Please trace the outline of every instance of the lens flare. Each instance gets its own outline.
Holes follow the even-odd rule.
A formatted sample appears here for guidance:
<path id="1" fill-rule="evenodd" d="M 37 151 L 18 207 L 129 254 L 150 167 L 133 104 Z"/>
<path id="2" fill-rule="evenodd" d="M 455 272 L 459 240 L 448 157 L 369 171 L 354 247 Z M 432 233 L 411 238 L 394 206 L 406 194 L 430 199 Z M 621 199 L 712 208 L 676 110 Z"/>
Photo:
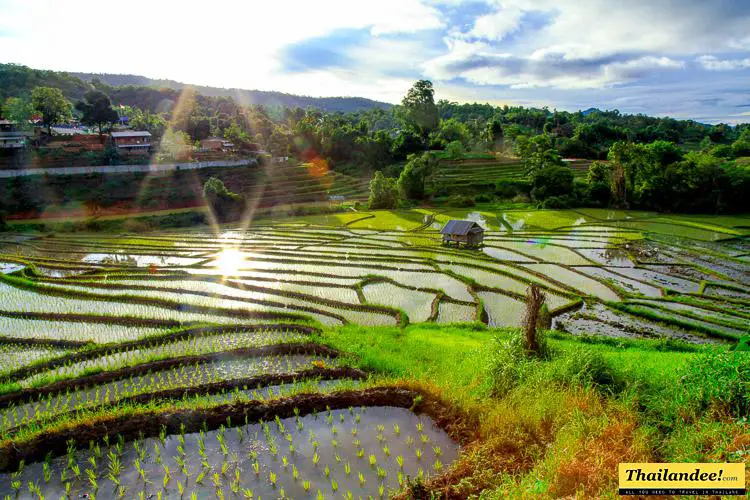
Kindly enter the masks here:
<path id="1" fill-rule="evenodd" d="M 225 276 L 235 275 L 242 265 L 244 261 L 244 254 L 237 249 L 229 248 L 225 248 L 217 254 L 216 258 L 212 264 L 216 268 Z"/>

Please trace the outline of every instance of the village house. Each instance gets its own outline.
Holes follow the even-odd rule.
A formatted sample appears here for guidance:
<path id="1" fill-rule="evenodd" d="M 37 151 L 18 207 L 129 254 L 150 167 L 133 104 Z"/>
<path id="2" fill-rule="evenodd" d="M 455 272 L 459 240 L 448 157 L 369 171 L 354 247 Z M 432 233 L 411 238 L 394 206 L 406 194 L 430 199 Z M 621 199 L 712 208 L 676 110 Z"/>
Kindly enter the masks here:
<path id="1" fill-rule="evenodd" d="M 151 146 L 151 134 L 146 131 L 137 131 L 130 130 L 126 131 L 121 131 L 113 132 L 110 134 L 112 142 L 118 150 L 127 151 L 148 150 Z"/>
<path id="2" fill-rule="evenodd" d="M 231 142 L 223 138 L 213 136 L 208 138 L 200 140 L 200 145 L 201 149 L 211 151 L 225 151 L 234 149 L 235 145 Z"/>
<path id="3" fill-rule="evenodd" d="M 444 244 L 454 243 L 457 245 L 463 244 L 466 246 L 477 246 L 483 243 L 484 230 L 480 225 L 475 222 L 466 220 L 450 220 L 444 227 L 441 232 Z"/>
<path id="4" fill-rule="evenodd" d="M 26 133 L 15 131 L 14 123 L 8 120 L 0 120 L 0 149 L 6 150 L 13 149 L 23 149 L 26 145 Z"/>

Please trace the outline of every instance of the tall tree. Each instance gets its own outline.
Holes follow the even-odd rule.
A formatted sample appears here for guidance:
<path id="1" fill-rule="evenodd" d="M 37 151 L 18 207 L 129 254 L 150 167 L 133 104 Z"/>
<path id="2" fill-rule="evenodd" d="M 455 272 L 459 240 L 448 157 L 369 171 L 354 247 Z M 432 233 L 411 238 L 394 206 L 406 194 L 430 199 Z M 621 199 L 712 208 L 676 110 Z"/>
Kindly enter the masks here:
<path id="1" fill-rule="evenodd" d="M 82 113 L 82 122 L 88 125 L 97 126 L 100 138 L 103 132 L 103 128 L 107 127 L 118 121 L 119 117 L 117 113 L 111 106 L 110 98 L 104 93 L 98 90 L 91 90 L 85 94 L 84 99 L 76 104 L 76 109 Z"/>
<path id="2" fill-rule="evenodd" d="M 424 197 L 425 193 L 425 181 L 436 171 L 436 160 L 432 154 L 428 153 L 424 153 L 421 155 L 410 155 L 409 160 L 401 173 L 397 183 L 400 193 L 404 198 L 415 199 L 420 199 Z"/>
<path id="3" fill-rule="evenodd" d="M 563 164 L 558 151 L 554 148 L 552 138 L 548 135 L 538 135 L 533 137 L 519 136 L 516 141 L 516 152 L 521 159 L 527 174 L 531 175 L 547 167 L 554 166 L 559 166 Z"/>
<path id="4" fill-rule="evenodd" d="M 425 80 L 419 80 L 410 88 L 402 101 L 404 115 L 403 117 L 406 124 L 418 133 L 427 147 L 430 133 L 438 127 L 439 121 L 439 116 L 437 107 L 434 101 L 434 91 L 432 82 Z"/>
<path id="5" fill-rule="evenodd" d="M 387 178 L 378 170 L 370 182 L 369 209 L 386 208 L 395 208 L 398 203 L 398 188 L 394 178 Z"/>
<path id="6" fill-rule="evenodd" d="M 32 104 L 35 111 L 42 115 L 43 124 L 47 127 L 48 134 L 51 134 L 51 128 L 52 124 L 69 120 L 72 115 L 72 107 L 59 89 L 47 87 L 36 87 L 32 92 Z"/>
<path id="7" fill-rule="evenodd" d="M 30 127 L 30 119 L 33 113 L 33 107 L 31 103 L 27 98 L 19 97 L 9 97 L 6 101 L 3 107 L 2 116 L 15 124 L 16 129 L 23 130 Z"/>

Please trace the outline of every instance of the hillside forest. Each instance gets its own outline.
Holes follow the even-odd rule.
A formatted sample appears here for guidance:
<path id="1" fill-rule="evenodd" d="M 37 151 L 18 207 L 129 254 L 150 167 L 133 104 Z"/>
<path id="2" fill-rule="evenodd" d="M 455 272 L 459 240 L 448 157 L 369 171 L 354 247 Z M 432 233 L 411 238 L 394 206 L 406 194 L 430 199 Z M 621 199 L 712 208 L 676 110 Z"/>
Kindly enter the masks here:
<path id="1" fill-rule="evenodd" d="M 139 85 L 111 85 L 94 76 L 88 82 L 71 74 L 38 70 L 6 63 L 0 66 L 0 115 L 22 124 L 40 110 L 34 96 L 42 89 L 60 89 L 70 116 L 85 120 L 86 103 L 93 92 L 105 98 L 115 115 L 127 115 L 132 128 L 151 132 L 156 140 L 177 135 L 192 144 L 211 136 L 222 136 L 249 150 L 263 149 L 276 157 L 290 156 L 300 162 L 323 161 L 330 170 L 371 180 L 370 208 L 390 208 L 444 198 L 463 205 L 495 199 L 519 199 L 550 209 L 583 206 L 623 207 L 676 212 L 740 212 L 750 210 L 750 125 L 705 124 L 692 121 L 592 109 L 577 112 L 484 104 L 463 104 L 435 99 L 431 81 L 417 81 L 399 105 L 387 106 L 361 101 L 348 112 L 277 105 L 242 105 L 229 96 L 207 96 L 191 87 L 180 89 Z M 524 172 L 523 178 L 474 183 L 462 187 L 460 194 L 430 181 L 443 163 L 474 159 L 504 159 L 520 161 Z M 577 179 L 564 160 L 572 158 L 592 160 L 586 176 Z M 28 210 L 17 203 L 24 181 L 18 181 L 7 194 L 16 201 L 14 206 L 0 209 Z"/>

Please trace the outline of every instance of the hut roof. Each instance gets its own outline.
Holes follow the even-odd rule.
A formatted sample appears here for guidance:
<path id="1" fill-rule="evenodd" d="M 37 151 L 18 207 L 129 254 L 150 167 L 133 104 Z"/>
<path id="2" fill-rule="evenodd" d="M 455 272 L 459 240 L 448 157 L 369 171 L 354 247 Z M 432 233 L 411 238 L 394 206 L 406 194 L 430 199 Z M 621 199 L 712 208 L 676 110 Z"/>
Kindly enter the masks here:
<path id="1" fill-rule="evenodd" d="M 441 229 L 441 234 L 461 235 L 462 236 L 466 235 L 470 232 L 478 231 L 483 232 L 483 228 L 475 222 L 466 220 L 451 220 Z"/>

